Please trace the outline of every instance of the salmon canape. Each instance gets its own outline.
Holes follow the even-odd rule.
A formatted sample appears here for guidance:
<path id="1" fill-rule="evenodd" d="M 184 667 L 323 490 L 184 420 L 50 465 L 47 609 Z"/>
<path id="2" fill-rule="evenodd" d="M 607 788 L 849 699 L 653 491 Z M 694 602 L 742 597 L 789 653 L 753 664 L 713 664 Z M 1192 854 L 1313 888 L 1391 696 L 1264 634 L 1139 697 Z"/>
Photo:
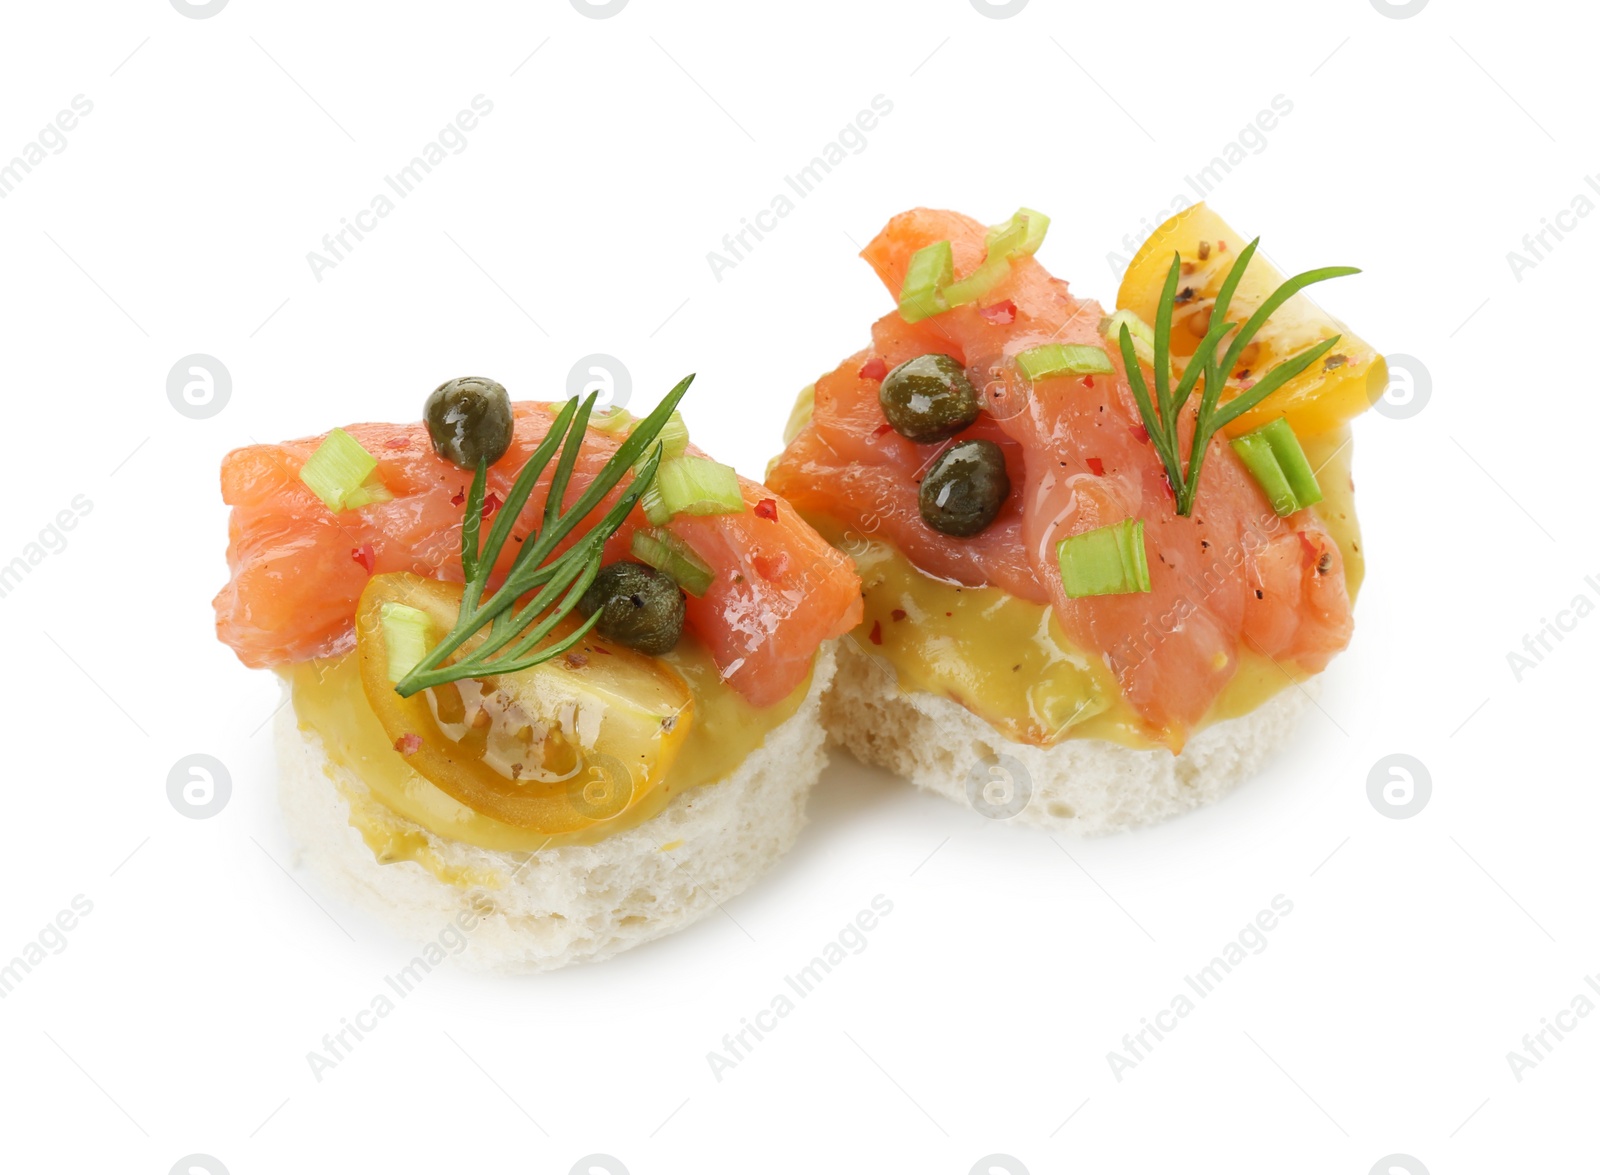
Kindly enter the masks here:
<path id="1" fill-rule="evenodd" d="M 276 730 L 286 814 L 313 865 L 331 883 L 426 941 L 459 924 L 461 950 L 482 966 L 534 971 L 603 957 L 688 924 L 746 887 L 792 844 L 823 761 L 818 699 L 833 671 L 829 641 L 854 627 L 862 611 L 857 578 L 848 562 L 778 496 L 693 447 L 677 406 L 690 384 L 685 379 L 647 416 L 595 411 L 595 400 L 515 404 L 495 381 L 467 377 L 444 384 L 428 398 L 422 422 L 350 425 L 313 438 L 235 450 L 222 463 L 223 498 L 232 508 L 227 556 L 232 576 L 215 600 L 218 635 L 248 666 L 278 670 L 292 695 Z"/>
<path id="2" fill-rule="evenodd" d="M 840 668 L 824 709 L 830 732 L 856 754 L 957 800 L 1043 824 L 1093 833 L 1158 819 L 1212 799 L 1249 774 L 1288 732 L 1314 678 L 1349 641 L 1362 560 L 1352 501 L 1349 422 L 1385 382 L 1383 358 L 1309 301 L 1303 287 L 1356 270 L 1314 270 L 1285 282 L 1249 242 L 1201 204 L 1163 224 L 1132 261 L 1113 312 L 1075 295 L 1034 258 L 1049 219 L 1028 209 L 992 228 L 955 213 L 919 209 L 896 216 L 862 253 L 898 304 L 872 326 L 870 344 L 804 390 L 768 484 L 854 560 L 863 578 L 864 618 L 839 649 Z"/>

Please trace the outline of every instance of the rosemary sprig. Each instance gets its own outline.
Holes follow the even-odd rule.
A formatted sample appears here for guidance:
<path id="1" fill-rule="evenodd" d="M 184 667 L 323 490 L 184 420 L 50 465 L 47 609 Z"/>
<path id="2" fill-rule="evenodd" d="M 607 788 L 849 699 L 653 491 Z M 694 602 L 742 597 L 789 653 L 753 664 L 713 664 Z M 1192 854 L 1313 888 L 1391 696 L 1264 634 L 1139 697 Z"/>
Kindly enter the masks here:
<path id="1" fill-rule="evenodd" d="M 1248 389 L 1219 408 L 1227 377 L 1254 336 L 1281 305 L 1305 287 L 1324 280 L 1361 272 L 1352 267 L 1327 267 L 1298 274 L 1281 284 L 1243 324 L 1226 321 L 1229 304 L 1259 244 L 1259 237 L 1241 251 L 1224 280 L 1213 306 L 1209 327 L 1173 388 L 1171 384 L 1170 333 L 1181 268 L 1181 258 L 1175 252 L 1157 309 L 1154 346 L 1154 398 L 1139 366 L 1127 323 L 1121 325 L 1118 343 L 1143 424 L 1163 462 L 1176 502 L 1177 515 L 1192 514 L 1204 458 L 1214 433 L 1256 406 L 1338 344 L 1337 335 L 1279 363 Z M 1186 467 L 1180 455 L 1179 418 L 1200 380 L 1204 380 Z M 1237 326 L 1237 331 L 1220 360 L 1216 352 L 1222 341 Z"/>
<path id="2" fill-rule="evenodd" d="M 520 671 L 554 658 L 581 640 L 600 616 L 597 612 L 570 634 L 543 648 L 538 647 L 569 614 L 600 571 L 603 548 L 653 480 L 663 450 L 655 439 L 694 379 L 692 374 L 676 385 L 649 415 L 640 420 L 569 510 L 561 508 L 598 393 L 565 404 L 511 486 L 480 548 L 480 535 L 488 469 L 480 462 L 466 500 L 462 531 L 462 562 L 465 584 L 460 610 L 451 631 L 394 688 L 403 698 L 447 682 Z M 487 582 L 529 496 L 553 457 L 556 461 L 541 526 L 526 536 L 500 587 L 490 595 Z M 637 463 L 633 479 L 618 501 L 567 550 L 552 559 L 553 552 Z M 487 628 L 484 639 L 459 659 L 446 665 L 446 659 Z M 517 601 L 534 593 L 519 609 Z"/>

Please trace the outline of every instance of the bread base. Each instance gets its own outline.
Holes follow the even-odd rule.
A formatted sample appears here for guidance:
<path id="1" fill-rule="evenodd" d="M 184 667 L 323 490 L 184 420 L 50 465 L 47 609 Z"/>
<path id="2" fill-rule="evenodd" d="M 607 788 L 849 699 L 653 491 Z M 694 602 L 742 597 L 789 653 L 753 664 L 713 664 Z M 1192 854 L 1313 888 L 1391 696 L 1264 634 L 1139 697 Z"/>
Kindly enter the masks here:
<path id="1" fill-rule="evenodd" d="M 957 702 L 926 692 L 901 692 L 889 664 L 867 654 L 848 636 L 836 644 L 838 668 L 822 708 L 823 723 L 832 739 L 865 763 L 883 767 L 925 789 L 989 815 L 1084 835 L 1104 834 L 1159 821 L 1216 800 L 1254 773 L 1273 750 L 1287 739 L 1310 698 L 1309 688 L 1286 688 L 1251 713 L 1203 728 L 1177 756 L 1165 749 L 1137 750 L 1101 739 L 1069 739 L 1047 749 L 1013 742 Z M 984 792 L 993 765 L 1014 776 L 1011 795 L 1027 802 L 1016 813 Z"/>
<path id="2" fill-rule="evenodd" d="M 818 654 L 808 695 L 794 714 L 775 729 L 729 778 L 679 794 L 658 816 L 590 845 L 554 847 L 531 853 L 495 851 L 443 838 L 407 821 L 407 828 L 423 835 L 446 869 L 502 878 L 501 886 L 452 886 L 411 860 L 381 865 L 352 824 L 346 794 L 361 796 L 367 788 L 358 776 L 328 759 L 319 736 L 301 730 L 291 707 L 285 707 L 275 726 L 282 803 L 289 829 L 303 847 L 305 859 L 328 886 L 355 904 L 371 909 L 408 938 L 434 943 L 460 917 L 473 923 L 459 962 L 479 970 L 532 973 L 602 959 L 687 926 L 744 890 L 791 847 L 805 821 L 805 800 L 827 761 L 818 704 L 835 670 L 832 653 L 826 646 Z"/>

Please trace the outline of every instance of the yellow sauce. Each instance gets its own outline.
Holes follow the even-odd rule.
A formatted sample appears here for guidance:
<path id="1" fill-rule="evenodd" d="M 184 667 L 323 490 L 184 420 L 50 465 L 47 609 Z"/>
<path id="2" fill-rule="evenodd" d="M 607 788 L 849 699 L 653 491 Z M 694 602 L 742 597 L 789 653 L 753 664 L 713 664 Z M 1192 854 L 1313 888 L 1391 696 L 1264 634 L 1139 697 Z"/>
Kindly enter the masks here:
<path id="1" fill-rule="evenodd" d="M 766 708 L 755 708 L 722 681 L 708 651 L 687 635 L 675 650 L 661 658 L 687 682 L 695 698 L 693 723 L 684 746 L 664 781 L 615 818 L 579 832 L 554 837 L 505 824 L 464 806 L 416 772 L 396 749 L 365 698 L 356 654 L 298 664 L 287 672 L 299 727 L 318 735 L 331 762 L 359 776 L 368 791 L 340 787 L 352 810 L 350 820 L 380 863 L 412 860 L 449 885 L 500 887 L 502 877 L 447 867 L 414 824 L 445 838 L 500 851 L 532 851 L 551 846 L 593 843 L 612 833 L 641 823 L 662 811 L 673 797 L 691 788 L 725 779 L 764 741 L 768 733 L 794 714 L 809 690 L 810 674 L 785 700 Z"/>
<path id="2" fill-rule="evenodd" d="M 956 701 L 1014 741 L 1045 746 L 1073 737 L 1103 738 L 1140 749 L 1158 745 L 1120 692 L 1115 679 L 1101 659 L 1076 648 L 1061 628 L 1052 607 L 1015 598 L 1001 589 L 963 587 L 926 575 L 889 544 L 856 540 L 847 547 L 863 580 L 864 619 L 850 637 L 860 650 L 886 661 L 903 690 L 927 692 Z M 1351 487 L 1349 429 L 1342 427 L 1302 443 L 1323 490 L 1324 500 L 1313 507 L 1343 554 L 1347 588 L 1353 601 L 1364 571 Z M 1244 647 L 1236 673 L 1200 725 L 1246 714 L 1298 679 L 1272 661 Z M 811 519 L 829 540 L 842 547 L 840 530 L 824 519 Z"/>

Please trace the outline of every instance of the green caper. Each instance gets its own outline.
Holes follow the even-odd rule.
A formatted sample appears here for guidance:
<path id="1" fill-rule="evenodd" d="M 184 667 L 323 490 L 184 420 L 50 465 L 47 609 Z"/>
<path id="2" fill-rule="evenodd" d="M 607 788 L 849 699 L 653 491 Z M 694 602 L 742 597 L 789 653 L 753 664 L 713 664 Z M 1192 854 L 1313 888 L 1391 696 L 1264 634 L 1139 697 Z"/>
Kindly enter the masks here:
<path id="1" fill-rule="evenodd" d="M 479 377 L 463 377 L 443 383 L 429 395 L 424 408 L 424 417 L 434 449 L 440 456 L 465 469 L 475 470 L 481 460 L 491 466 L 505 454 L 512 440 L 514 421 L 508 393 L 497 381 Z"/>
<path id="2" fill-rule="evenodd" d="M 601 635 L 649 655 L 659 655 L 671 650 L 680 639 L 685 615 L 685 603 L 682 591 L 672 577 L 646 565 L 630 561 L 619 561 L 603 567 L 576 607 L 586 616 L 601 613 L 595 628 Z"/>
<path id="3" fill-rule="evenodd" d="M 961 364 L 949 355 L 934 353 L 920 356 L 900 364 L 885 376 L 879 387 L 879 400 L 888 421 L 895 431 L 915 442 L 934 442 L 951 436 L 972 424 L 978 417 L 980 409 L 979 399 Z"/>
<path id="4" fill-rule="evenodd" d="M 1009 494 L 1010 484 L 1002 451 L 994 442 L 981 439 L 968 439 L 953 444 L 940 455 L 922 482 L 919 492 L 919 510 L 924 521 L 935 530 L 958 537 L 967 537 L 978 533 L 993 521 Z"/>

